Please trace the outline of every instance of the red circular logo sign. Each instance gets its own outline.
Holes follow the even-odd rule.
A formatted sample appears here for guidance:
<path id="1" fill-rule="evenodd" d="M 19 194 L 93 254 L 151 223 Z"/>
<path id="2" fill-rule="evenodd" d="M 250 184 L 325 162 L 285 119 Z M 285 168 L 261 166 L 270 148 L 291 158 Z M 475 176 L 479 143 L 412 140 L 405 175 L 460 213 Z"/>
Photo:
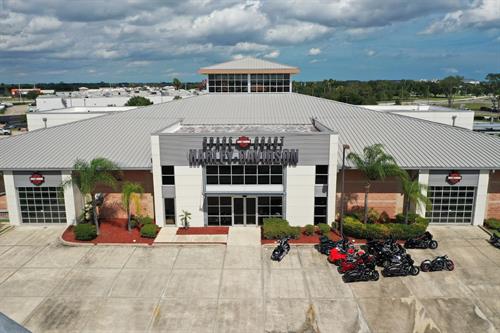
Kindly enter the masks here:
<path id="1" fill-rule="evenodd" d="M 251 141 L 249 137 L 245 136 L 241 136 L 236 140 L 236 144 L 241 148 L 244 149 L 249 147 L 251 143 Z"/>
<path id="2" fill-rule="evenodd" d="M 453 171 L 449 173 L 446 179 L 446 180 L 449 184 L 454 185 L 458 183 L 462 180 L 462 177 L 459 172 L 455 171 Z"/>
<path id="3" fill-rule="evenodd" d="M 39 173 L 33 173 L 30 177 L 30 182 L 34 185 L 38 186 L 44 183 L 45 179 L 43 175 Z"/>

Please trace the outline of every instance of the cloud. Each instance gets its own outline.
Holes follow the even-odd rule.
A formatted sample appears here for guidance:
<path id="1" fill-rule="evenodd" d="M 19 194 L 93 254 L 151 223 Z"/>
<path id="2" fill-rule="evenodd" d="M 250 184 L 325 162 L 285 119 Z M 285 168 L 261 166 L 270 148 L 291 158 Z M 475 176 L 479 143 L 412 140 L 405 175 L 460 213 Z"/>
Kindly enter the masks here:
<path id="1" fill-rule="evenodd" d="M 275 58 L 279 57 L 280 53 L 280 51 L 278 50 L 275 50 L 271 51 L 271 52 L 264 55 L 265 58 Z"/>
<path id="2" fill-rule="evenodd" d="M 257 43 L 245 42 L 240 42 L 230 48 L 231 52 L 260 52 L 265 51 L 269 49 L 269 46 L 267 45 Z"/>
<path id="3" fill-rule="evenodd" d="M 265 37 L 266 42 L 283 43 L 301 43 L 305 41 L 309 41 L 314 40 L 332 31 L 332 29 L 322 25 L 314 23 L 294 21 L 288 24 L 281 24 L 267 30 Z"/>
<path id="4" fill-rule="evenodd" d="M 441 69 L 443 70 L 443 71 L 447 73 L 453 74 L 457 74 L 459 71 L 458 69 L 451 67 L 446 67 Z"/>
<path id="5" fill-rule="evenodd" d="M 312 56 L 319 55 L 321 53 L 321 49 L 319 48 L 312 48 L 310 49 L 309 50 L 308 55 L 314 55 Z"/>
<path id="6" fill-rule="evenodd" d="M 462 9 L 448 13 L 440 20 L 435 21 L 428 26 L 422 33 L 425 34 L 431 34 L 443 32 L 451 32 L 466 28 L 488 29 L 495 28 L 500 28 L 500 4 L 498 0 L 485 0 L 479 1 L 477 0 L 472 3 L 470 7 L 466 9 Z"/>
<path id="7" fill-rule="evenodd" d="M 368 49 L 367 51 L 366 49 L 366 54 L 370 57 L 372 57 L 376 55 L 376 51 L 372 50 L 373 49 Z"/>
<path id="8" fill-rule="evenodd" d="M 58 18 L 46 16 L 41 17 L 34 17 L 29 23 L 24 31 L 30 33 L 38 34 L 42 33 L 46 33 L 55 31 L 62 26 L 62 22 L 57 19 Z"/>

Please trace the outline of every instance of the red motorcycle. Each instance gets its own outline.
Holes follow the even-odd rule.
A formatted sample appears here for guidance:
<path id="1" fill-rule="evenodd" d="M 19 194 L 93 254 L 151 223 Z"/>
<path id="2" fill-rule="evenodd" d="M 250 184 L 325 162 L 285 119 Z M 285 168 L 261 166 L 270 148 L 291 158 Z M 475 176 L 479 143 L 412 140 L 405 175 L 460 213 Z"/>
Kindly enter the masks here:
<path id="1" fill-rule="evenodd" d="M 362 250 L 361 250 L 353 255 L 348 255 L 347 259 L 341 261 L 339 266 L 337 269 L 340 274 L 343 274 L 349 271 L 356 269 L 362 265 L 370 269 L 374 269 L 376 265 L 375 264 L 375 258 Z"/>
<path id="2" fill-rule="evenodd" d="M 348 254 L 353 254 L 356 252 L 354 246 L 351 244 L 346 240 L 334 248 L 330 250 L 329 257 L 328 255 L 328 260 L 329 262 L 338 266 L 341 262 L 347 258 Z"/>

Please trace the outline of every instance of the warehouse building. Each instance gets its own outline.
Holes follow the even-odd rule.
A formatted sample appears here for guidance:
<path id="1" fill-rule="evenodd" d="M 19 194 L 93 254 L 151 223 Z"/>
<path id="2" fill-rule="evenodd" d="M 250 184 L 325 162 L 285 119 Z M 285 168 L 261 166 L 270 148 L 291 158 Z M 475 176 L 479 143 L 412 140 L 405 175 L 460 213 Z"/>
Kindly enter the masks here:
<path id="1" fill-rule="evenodd" d="M 142 197 L 143 214 L 152 215 L 159 226 L 180 225 L 179 216 L 185 210 L 192 214 L 191 226 L 217 225 L 256 226 L 269 216 L 281 216 L 296 226 L 334 221 L 339 210 L 340 184 L 339 170 L 342 164 L 343 145 L 349 145 L 349 151 L 360 152 L 367 146 L 380 142 L 401 167 L 409 171 L 423 184 L 427 185 L 432 208 L 417 207 L 417 211 L 429 217 L 432 223 L 481 224 L 486 217 L 500 217 L 500 139 L 461 128 L 386 112 L 373 111 L 347 104 L 292 92 L 292 76 L 299 72 L 298 68 L 252 58 L 245 58 L 200 69 L 200 73 L 208 75 L 208 94 L 106 115 L 59 126 L 36 130 L 26 134 L 0 140 L 0 169 L 4 175 L 9 215 L 12 224 L 75 223 L 82 206 L 82 197 L 76 187 L 61 188 L 61 183 L 72 176 L 72 166 L 77 158 L 88 160 L 98 157 L 105 157 L 117 163 L 123 171 L 119 182 L 134 181 L 143 184 L 146 193 Z M 371 183 L 370 207 L 393 216 L 402 210 L 404 198 L 399 180 L 389 178 Z M 363 206 L 365 178 L 348 160 L 344 186 L 348 208 Z M 106 195 L 100 217 L 125 217 L 125 212 L 120 203 L 120 189 L 99 188 Z"/>

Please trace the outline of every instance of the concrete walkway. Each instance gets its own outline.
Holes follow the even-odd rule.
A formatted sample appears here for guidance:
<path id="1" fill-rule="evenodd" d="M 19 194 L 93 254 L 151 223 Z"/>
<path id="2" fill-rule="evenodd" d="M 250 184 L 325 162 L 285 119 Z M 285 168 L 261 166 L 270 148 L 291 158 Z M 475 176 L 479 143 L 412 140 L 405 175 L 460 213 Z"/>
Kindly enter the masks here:
<path id="1" fill-rule="evenodd" d="M 261 246 L 261 229 L 257 227 L 230 227 L 227 240 L 227 246 Z"/>
<path id="2" fill-rule="evenodd" d="M 153 244 L 177 244 L 190 243 L 197 244 L 195 243 L 208 244 L 215 244 L 226 243 L 229 235 L 177 235 L 176 233 L 178 228 L 174 227 L 163 227 L 158 234 Z"/>

